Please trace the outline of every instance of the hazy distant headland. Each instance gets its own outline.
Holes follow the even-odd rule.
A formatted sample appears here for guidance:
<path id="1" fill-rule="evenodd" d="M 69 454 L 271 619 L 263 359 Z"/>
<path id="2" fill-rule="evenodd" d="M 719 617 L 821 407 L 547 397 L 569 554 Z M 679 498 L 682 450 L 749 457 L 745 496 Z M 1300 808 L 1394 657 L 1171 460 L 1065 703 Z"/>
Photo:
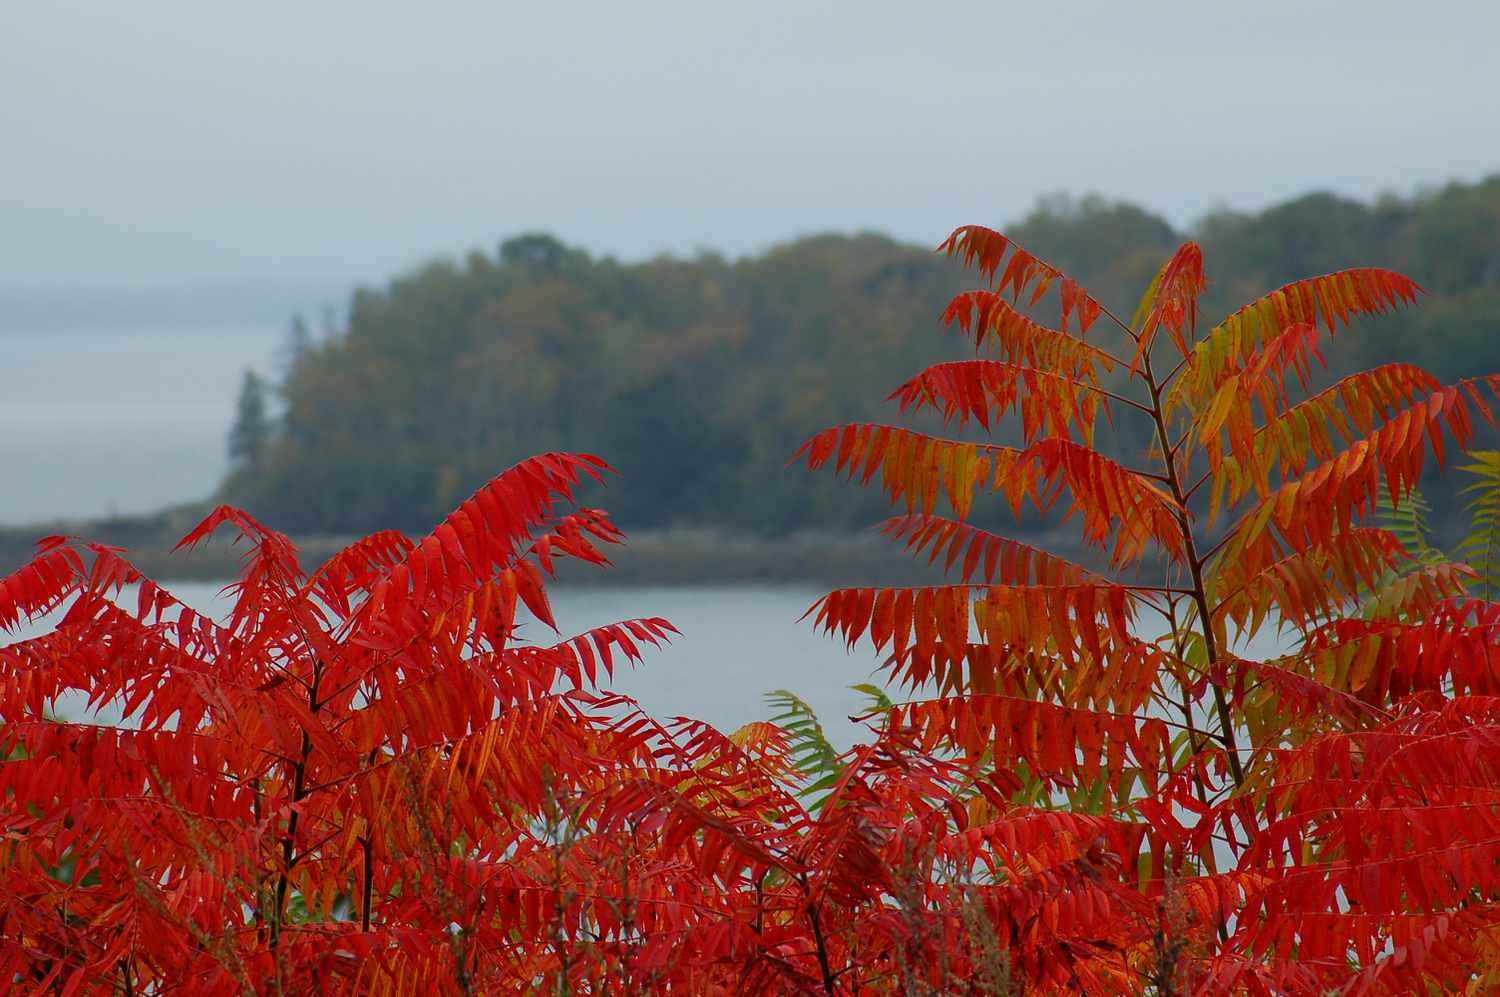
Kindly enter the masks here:
<path id="1" fill-rule="evenodd" d="M 291 324 L 283 370 L 246 382 L 232 438 L 234 465 L 218 496 L 297 536 L 337 539 L 387 527 L 422 532 L 482 482 L 521 457 L 549 449 L 582 450 L 602 455 L 621 471 L 608 489 L 588 497 L 642 539 L 622 563 L 626 577 L 685 582 L 727 574 L 754 580 L 888 571 L 857 551 L 881 545 L 864 531 L 887 514 L 882 496 L 786 465 L 800 443 L 821 428 L 849 421 L 906 421 L 880 399 L 927 364 L 973 352 L 938 320 L 950 295 L 973 286 L 977 277 L 922 247 L 869 234 L 808 236 L 740 260 L 711 254 L 628 263 L 597 257 L 541 233 L 508 239 L 495 252 L 427 264 L 375 289 L 357 289 L 330 318 L 309 314 Z M 1157 266 L 1187 237 L 1203 244 L 1210 280 L 1204 322 L 1289 280 L 1355 265 L 1385 266 L 1414 276 L 1429 293 L 1414 309 L 1359 325 L 1327 347 L 1329 379 L 1345 369 L 1401 359 L 1447 380 L 1500 368 L 1500 179 L 1365 203 L 1318 192 L 1254 213 L 1213 213 L 1185 233 L 1141 207 L 1094 198 L 1045 200 L 1007 233 L 1070 273 L 1127 316 Z M 202 289 L 139 304 L 141 316 L 166 304 L 184 313 L 213 306 L 306 312 L 307 302 L 333 299 L 329 287 L 310 284 L 266 293 Z M 151 546 L 185 519 L 181 511 L 95 524 L 112 541 Z M 92 298 L 45 300 L 0 287 L 0 303 L 30 300 L 37 321 L 89 314 Z M 34 532 L 0 533 L 0 560 L 13 564 Z M 1122 418 L 1109 430 L 1127 447 L 1147 445 L 1146 429 Z M 1436 482 L 1427 488 L 1441 521 L 1450 491 Z"/>

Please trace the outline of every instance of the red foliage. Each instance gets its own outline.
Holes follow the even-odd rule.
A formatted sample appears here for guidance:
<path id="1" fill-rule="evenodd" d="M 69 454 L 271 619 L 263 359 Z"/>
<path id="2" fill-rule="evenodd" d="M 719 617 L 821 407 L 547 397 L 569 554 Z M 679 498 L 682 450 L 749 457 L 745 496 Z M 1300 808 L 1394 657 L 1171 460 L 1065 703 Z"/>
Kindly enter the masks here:
<path id="1" fill-rule="evenodd" d="M 1187 245 L 1162 268 L 1129 326 L 1061 272 L 987 229 L 962 228 L 943 245 L 995 282 L 955 300 L 946 313 L 996 358 L 935 366 L 896 390 L 895 401 L 988 429 L 1018 415 L 1022 448 L 953 441 L 880 424 L 835 427 L 808 440 L 806 462 L 879 486 L 905 512 L 885 532 L 956 576 L 950 585 L 833 591 L 813 608 L 818 626 L 877 650 L 906 702 L 875 695 L 868 742 L 838 755 L 799 699 L 779 693 L 786 714 L 727 735 L 694 720 L 658 721 L 603 689 L 617 665 L 674 633 L 661 619 L 632 620 L 554 642 L 528 639 L 552 618 L 546 586 L 560 557 L 598 564 L 621 536 L 601 511 L 571 508 L 577 484 L 606 470 L 596 457 L 544 454 L 501 473 L 422 540 L 376 533 L 307 572 L 290 541 L 237 509 L 217 509 L 182 544 L 230 528 L 247 548 L 225 619 L 195 613 L 109 548 L 49 537 L 32 562 L 0 582 L 0 628 L 59 611 L 46 633 L 0 647 L 0 969 L 16 993 L 1022 993 L 1385 993 L 1489 991 L 1500 973 L 1500 682 L 1494 638 L 1500 607 L 1466 598 L 1467 567 L 1412 559 L 1372 515 L 1383 496 L 1400 502 L 1446 434 L 1464 446 L 1495 380 L 1444 388 L 1416 368 L 1384 368 L 1309 397 L 1317 330 L 1414 299 L 1416 285 L 1384 270 L 1347 271 L 1285 287 L 1199 335 L 1202 253 Z M 997 494 L 1014 513 L 1065 510 L 1102 567 L 1088 567 L 969 523 L 975 505 Z M 1150 471 L 1094 449 L 1097 412 L 1148 421 L 1157 438 Z M 1269 661 L 1246 660 L 1236 642 L 1271 621 L 1296 633 L 1295 651 Z M 119 726 L 49 717 L 58 702 L 124 710 Z M 1062 310 L 1057 330 L 1020 314 L 1056 287 Z M 1131 347 L 1126 357 L 1081 337 L 1102 322 Z"/>
<path id="2" fill-rule="evenodd" d="M 812 437 L 798 456 L 882 489 L 906 510 L 884 532 L 953 575 L 955 584 L 914 589 L 843 589 L 816 604 L 816 623 L 852 644 L 868 638 L 897 686 L 927 697 L 895 706 L 890 717 L 922 749 L 984 765 L 1018 787 L 1005 800 L 1132 829 L 1112 866 L 1091 868 L 1087 887 L 1059 877 L 1044 887 L 1059 913 L 1002 942 L 1015 988 L 1112 993 L 1488 992 L 1500 979 L 1500 935 L 1489 912 L 1500 896 L 1499 784 L 1488 761 L 1499 607 L 1463 596 L 1475 574 L 1466 565 L 1417 560 L 1375 518 L 1377 507 L 1405 503 L 1430 452 L 1441 462 L 1449 439 L 1465 447 L 1500 383 L 1489 377 L 1445 388 L 1423 370 L 1401 363 L 1354 375 L 1311 395 L 1319 332 L 1415 300 L 1417 285 L 1387 270 L 1351 270 L 1295 283 L 1249 305 L 1200 335 L 1197 299 L 1205 285 L 1201 250 L 1188 243 L 1161 267 L 1129 325 L 1054 268 L 986 228 L 962 227 L 940 247 L 994 281 L 993 288 L 958 295 L 944 315 L 994 357 L 933 366 L 894 392 L 902 408 L 935 408 L 947 423 L 992 428 L 1014 413 L 1026 445 L 1021 449 L 947 440 L 884 426 L 839 426 Z M 1149 583 L 1109 576 L 967 522 L 987 495 L 998 493 L 1012 513 L 1046 512 L 1066 493 L 1083 542 L 1117 570 L 1157 565 Z M 1145 421 L 1155 438 L 1149 468 L 1131 466 L 1094 449 L 1095 412 Z M 1245 660 L 1235 650 L 1269 621 L 1285 629 L 1295 650 L 1271 661 Z M 981 858 L 987 870 L 1021 868 L 1041 851 L 1035 842 L 1005 841 Z M 1063 320 L 1053 330 L 1022 313 L 1058 286 Z M 1112 327 L 1127 353 L 1082 340 L 1095 317 Z M 1102 919 L 1092 898 L 1109 883 L 1111 907 Z M 1077 335 L 1066 331 L 1071 313 L 1085 320 Z M 955 518 L 937 515 L 941 497 Z"/>

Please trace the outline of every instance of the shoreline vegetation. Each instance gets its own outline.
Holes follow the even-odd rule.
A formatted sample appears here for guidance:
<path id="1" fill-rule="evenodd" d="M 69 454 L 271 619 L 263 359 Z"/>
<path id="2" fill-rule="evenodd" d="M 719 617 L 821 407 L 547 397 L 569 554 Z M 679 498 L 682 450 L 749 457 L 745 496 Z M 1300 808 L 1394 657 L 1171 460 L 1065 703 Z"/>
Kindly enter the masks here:
<path id="1" fill-rule="evenodd" d="M 915 371 L 975 354 L 975 333 L 942 307 L 972 287 L 961 266 L 924 246 L 866 233 L 809 235 L 739 259 L 713 253 L 630 262 L 590 253 L 544 233 L 521 234 L 461 258 L 436 259 L 353 293 L 339 320 L 320 330 L 295 319 L 288 332 L 282 371 L 246 374 L 228 443 L 233 465 L 218 494 L 294 536 L 361 534 L 394 527 L 418 534 L 501 469 L 536 452 L 597 453 L 618 471 L 607 486 L 579 496 L 582 504 L 604 506 L 630 536 L 685 526 L 774 539 L 815 531 L 856 533 L 889 514 L 880 493 L 858 493 L 788 470 L 787 461 L 810 436 L 841 421 L 885 424 L 1013 446 L 1021 441 L 1015 425 L 948 427 L 941 410 L 910 404 L 922 391 L 906 383 Z M 1309 358 L 1315 389 L 1362 368 L 1414 363 L 1445 383 L 1500 368 L 1493 316 L 1500 312 L 1500 174 L 1485 180 L 1369 202 L 1315 192 L 1251 213 L 1215 211 L 1184 232 L 1142 206 L 1095 197 L 1045 199 L 1007 234 L 1126 316 L 1165 258 L 1191 237 L 1211 262 L 1199 307 L 1205 330 L 1239 306 L 1290 282 L 1359 264 L 1408 274 L 1424 289 L 1422 307 L 1374 316 Z M 1155 430 L 1123 410 L 1100 419 L 1096 443 L 1135 460 L 1147 460 Z M 1446 525 L 1463 506 L 1443 482 L 1423 483 L 1437 523 Z M 1122 331 L 1102 322 L 1091 332 L 1091 344 L 1129 358 L 1135 349 Z M 1097 372 L 1106 391 L 1128 391 L 1129 371 L 1118 365 Z M 1018 310 L 1047 326 L 1058 319 L 1022 301 Z M 1014 530 L 1006 515 L 997 512 L 975 525 Z M 1036 539 L 1043 524 L 1030 520 L 1019 532 Z M 886 398 L 906 387 L 904 407 Z"/>
<path id="2" fill-rule="evenodd" d="M 419 536 L 451 505 L 525 454 L 546 450 L 598 453 L 620 472 L 581 500 L 606 507 L 630 538 L 610 583 L 921 584 L 940 575 L 869 529 L 886 513 L 882 497 L 789 471 L 787 460 L 808 437 L 841 419 L 902 424 L 930 433 L 945 429 L 938 414 L 903 411 L 879 397 L 930 364 L 961 359 L 975 348 L 935 312 L 967 283 L 960 268 L 923 247 L 870 233 L 804 237 L 739 260 L 713 254 L 622 263 L 535 233 L 506 240 L 495 253 L 428 262 L 376 287 L 361 288 L 316 331 L 294 319 L 277 377 L 247 370 L 228 442 L 232 468 L 212 498 L 153 513 L 0 528 L 0 569 L 24 564 L 40 536 L 61 532 L 123 547 L 148 573 L 167 578 L 225 579 L 239 568 L 236 552 L 214 549 L 170 557 L 168 550 L 214 502 L 227 501 L 288 532 L 314 564 L 356 535 L 394 527 Z M 1216 262 L 1200 306 L 1206 321 L 1295 277 L 1338 270 L 1352 259 L 1408 272 L 1426 289 L 1421 308 L 1370 318 L 1312 371 L 1317 388 L 1361 367 L 1412 362 L 1446 382 L 1500 367 L 1493 316 L 1500 311 L 1500 175 L 1369 203 L 1316 192 L 1253 213 L 1215 212 L 1192 230 Z M 1011 232 L 1106 301 L 1128 303 L 1184 234 L 1138 205 L 1089 197 L 1045 199 Z M 1019 524 L 985 511 L 974 524 L 1081 557 L 1076 528 L 1047 533 L 1038 517 Z M 1448 482 L 1431 475 L 1421 482 L 1436 540 L 1449 542 L 1462 502 Z M 1146 455 L 1151 432 L 1113 416 L 1100 422 L 1098 442 L 1125 454 Z M 561 567 L 564 584 L 601 584 L 599 573 Z M 1475 446 L 1500 446 L 1493 427 L 1479 425 Z M 1123 390 L 1123 369 L 1104 374 L 1109 390 Z M 1002 429 L 990 442 L 1014 446 L 1017 434 Z"/>
<path id="3" fill-rule="evenodd" d="M 941 563 L 931 566 L 873 530 L 861 532 L 803 532 L 778 538 L 767 538 L 715 529 L 683 527 L 630 533 L 624 545 L 607 551 L 614 565 L 606 571 L 564 558 L 557 561 L 557 582 L 568 587 L 739 585 L 806 585 L 817 588 L 862 585 L 917 585 L 941 580 Z M 39 539 L 56 533 L 83 537 L 123 549 L 125 557 L 148 576 L 170 581 L 230 580 L 240 574 L 242 549 L 214 540 L 192 551 L 171 552 L 174 544 L 193 524 L 189 509 L 201 517 L 207 507 L 181 507 L 160 515 L 0 528 L 0 574 L 11 572 L 29 560 Z M 354 535 L 293 535 L 306 569 L 314 567 L 355 539 Z M 1054 548 L 1075 539 L 1069 530 L 1061 530 L 1049 541 Z"/>

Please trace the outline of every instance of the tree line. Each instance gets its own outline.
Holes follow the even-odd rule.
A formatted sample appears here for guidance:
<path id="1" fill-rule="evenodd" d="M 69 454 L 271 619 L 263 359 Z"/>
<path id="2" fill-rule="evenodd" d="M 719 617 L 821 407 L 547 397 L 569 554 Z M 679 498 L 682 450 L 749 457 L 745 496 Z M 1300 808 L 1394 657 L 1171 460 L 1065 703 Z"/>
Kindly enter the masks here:
<path id="1" fill-rule="evenodd" d="M 429 263 L 378 288 L 354 291 L 344 323 L 318 334 L 294 320 L 282 377 L 247 376 L 230 442 L 234 463 L 223 496 L 297 533 L 344 533 L 394 527 L 421 532 L 499 469 L 540 450 L 581 450 L 603 455 L 622 473 L 605 494 L 590 496 L 632 529 L 690 525 L 773 537 L 808 529 L 852 529 L 870 522 L 882 505 L 879 494 L 858 497 L 786 469 L 788 458 L 809 435 L 840 420 L 903 421 L 868 386 L 895 388 L 916 368 L 969 354 L 961 337 L 930 334 L 945 301 L 967 285 L 961 268 L 924 247 L 865 233 L 808 237 L 739 260 L 712 253 L 631 263 L 595 256 L 542 233 L 510 238 L 494 253 Z M 1428 293 L 1421 307 L 1367 322 L 1332 355 L 1323 377 L 1400 358 L 1424 367 L 1444 381 L 1500 367 L 1500 177 L 1371 203 L 1315 192 L 1255 213 L 1215 211 L 1184 232 L 1139 206 L 1092 197 L 1048 197 L 1008 232 L 1126 316 L 1163 257 L 1188 236 L 1199 241 L 1213 266 L 1202 305 L 1207 325 L 1240 303 L 1306 274 L 1331 272 L 1353 264 L 1387 267 L 1412 275 Z M 1144 428 L 1129 422 L 1100 428 L 1128 453 L 1150 445 Z M 1454 498 L 1440 484 L 1427 488 L 1440 525 Z"/>

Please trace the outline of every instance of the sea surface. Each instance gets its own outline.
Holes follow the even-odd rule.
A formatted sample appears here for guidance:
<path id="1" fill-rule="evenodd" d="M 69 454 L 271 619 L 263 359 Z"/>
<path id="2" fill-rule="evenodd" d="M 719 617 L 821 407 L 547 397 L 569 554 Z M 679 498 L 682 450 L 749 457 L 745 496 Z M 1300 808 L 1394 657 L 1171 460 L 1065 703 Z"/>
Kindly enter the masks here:
<path id="1" fill-rule="evenodd" d="M 245 368 L 274 376 L 285 327 L 272 324 L 194 325 L 147 327 L 90 326 L 59 329 L 0 328 L 0 526 L 26 525 L 46 520 L 91 518 L 145 512 L 211 495 L 228 467 L 226 440 Z"/>
<path id="2" fill-rule="evenodd" d="M 547 644 L 603 624 L 644 617 L 664 617 L 681 632 L 668 645 L 645 649 L 640 664 L 619 663 L 613 681 L 600 684 L 636 699 L 643 709 L 661 721 L 682 715 L 709 722 L 727 734 L 750 721 L 775 719 L 775 711 L 764 701 L 768 691 L 786 689 L 805 700 L 818 715 L 831 742 L 843 749 L 864 739 L 864 728 L 854 719 L 868 711 L 867 698 L 849 687 L 859 683 L 885 684 L 878 658 L 865 642 L 847 650 L 842 641 L 814 631 L 811 619 L 800 618 L 822 593 L 816 589 L 796 586 L 730 586 L 670 587 L 553 588 L 550 594 L 561 637 L 534 621 L 523 625 L 523 636 L 530 642 Z M 163 582 L 172 593 L 198 611 L 221 617 L 227 609 L 220 582 Z M 1281 643 L 1272 628 L 1265 629 L 1250 646 L 1236 649 L 1250 658 L 1277 655 Z M 49 620 L 40 620 L 14 634 L 0 633 L 0 643 L 43 632 Z M 77 719 L 78 709 L 64 703 L 59 712 Z M 114 723 L 120 717 L 106 709 L 97 719 Z M 120 604 L 133 609 L 133 597 L 126 593 Z"/>
<path id="3" fill-rule="evenodd" d="M 798 620 L 821 592 L 801 587 L 643 587 L 553 589 L 549 595 L 563 638 L 603 624 L 644 617 L 664 617 L 682 633 L 664 647 L 643 649 L 642 662 L 633 666 L 621 659 L 609 689 L 634 697 L 647 712 L 660 720 L 684 715 L 709 722 L 728 733 L 753 720 L 774 718 L 764 694 L 780 687 L 793 691 L 815 708 L 833 742 L 843 748 L 860 739 L 860 728 L 849 717 L 864 712 L 865 698 L 848 686 L 878 680 L 876 656 L 866 647 L 848 651 L 840 641 L 815 633 L 810 620 Z M 193 608 L 221 618 L 228 605 L 221 595 L 222 583 L 165 581 L 162 585 Z M 527 641 L 546 644 L 562 639 L 534 620 L 522 628 Z M 0 644 L 44 632 L 55 615 L 9 634 L 0 631 Z M 58 712 L 76 719 L 80 716 L 79 703 L 63 703 Z M 106 709 L 97 719 L 114 723 L 120 717 Z M 120 604 L 133 609 L 133 597 L 126 593 Z"/>

